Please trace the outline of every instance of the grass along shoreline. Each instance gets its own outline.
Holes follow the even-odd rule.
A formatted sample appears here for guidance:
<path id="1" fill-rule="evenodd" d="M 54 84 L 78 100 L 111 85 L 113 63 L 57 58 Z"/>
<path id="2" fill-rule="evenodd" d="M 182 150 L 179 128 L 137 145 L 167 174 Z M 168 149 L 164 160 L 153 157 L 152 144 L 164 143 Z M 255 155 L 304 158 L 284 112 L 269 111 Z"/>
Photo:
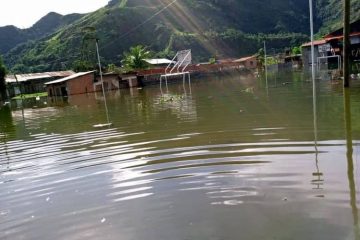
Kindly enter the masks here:
<path id="1" fill-rule="evenodd" d="M 12 100 L 27 99 L 39 97 L 47 97 L 48 95 L 48 93 L 46 92 L 41 92 L 41 93 L 25 94 L 19 95 L 12 98 Z"/>

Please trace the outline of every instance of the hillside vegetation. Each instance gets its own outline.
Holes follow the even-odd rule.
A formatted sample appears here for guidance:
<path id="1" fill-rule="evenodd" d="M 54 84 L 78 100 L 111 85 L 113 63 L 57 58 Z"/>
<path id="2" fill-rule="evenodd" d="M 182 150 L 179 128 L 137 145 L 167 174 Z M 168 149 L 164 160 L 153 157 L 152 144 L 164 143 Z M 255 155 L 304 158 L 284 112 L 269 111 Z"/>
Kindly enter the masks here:
<path id="1" fill-rule="evenodd" d="M 84 15 L 78 14 L 72 14 L 64 16 L 57 13 L 51 12 L 42 18 L 36 23 L 31 27 L 27 29 L 20 29 L 14 26 L 10 26 L 0 27 L 0 54 L 5 54 L 10 50 L 18 45 L 29 41 L 30 40 L 37 40 L 50 34 L 58 30 L 63 26 L 68 25 L 77 20 Z"/>
<path id="2" fill-rule="evenodd" d="M 342 27 L 342 1 L 334 0 L 317 0 L 318 18 L 322 19 L 322 23 L 321 28 L 319 31 L 319 35 L 324 35 L 332 31 L 333 31 Z M 356 0 L 351 0 L 351 20 L 354 21 L 360 19 L 360 1 Z"/>
<path id="3" fill-rule="evenodd" d="M 100 41 L 100 53 L 105 63 L 114 63 L 119 65 L 124 52 L 132 46 L 140 44 L 147 46 L 158 57 L 171 57 L 176 50 L 191 48 L 196 61 L 206 61 L 212 57 L 218 58 L 237 57 L 255 53 L 261 48 L 264 38 L 268 43 L 270 53 L 288 47 L 297 46 L 308 40 L 308 2 L 295 0 L 272 0 L 270 4 L 265 4 L 263 0 L 179 0 L 170 5 L 174 0 L 111 0 L 107 6 L 96 11 L 82 16 L 77 15 L 66 23 L 57 24 L 55 28 L 49 23 L 47 34 L 38 30 L 40 38 L 33 41 L 23 41 L 23 31 L 18 31 L 19 37 L 15 47 L 8 45 L 4 51 L 6 64 L 16 72 L 23 72 L 70 69 L 75 61 L 81 59 L 95 62 L 95 42 L 87 37 L 85 42 L 86 28 L 96 29 L 96 36 Z M 341 2 L 333 0 L 318 0 L 317 5 L 316 31 L 325 31 L 336 26 L 340 18 Z M 357 13 L 360 8 L 359 3 L 353 1 L 353 11 Z M 42 30 L 47 29 L 47 20 L 40 24 Z"/>

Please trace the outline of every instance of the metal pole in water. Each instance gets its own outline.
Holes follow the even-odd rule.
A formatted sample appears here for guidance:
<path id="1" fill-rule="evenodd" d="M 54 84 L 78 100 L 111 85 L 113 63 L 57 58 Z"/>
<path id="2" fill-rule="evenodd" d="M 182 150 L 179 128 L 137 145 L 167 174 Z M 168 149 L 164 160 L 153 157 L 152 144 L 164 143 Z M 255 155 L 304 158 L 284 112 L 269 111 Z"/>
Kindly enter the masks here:
<path id="1" fill-rule="evenodd" d="M 344 36 L 344 42 L 343 55 L 344 59 L 343 63 L 343 67 L 344 87 L 346 88 L 350 86 L 349 80 L 350 78 L 350 61 L 349 57 L 350 49 L 350 35 L 349 37 L 350 31 L 350 0 L 343 0 L 343 4 L 344 12 L 343 14 L 344 26 L 343 32 Z"/>
<path id="2" fill-rule="evenodd" d="M 268 79 L 267 64 L 267 52 L 266 45 L 266 41 L 264 41 L 264 58 L 265 72 L 266 86 L 267 92 L 268 90 Z"/>
<path id="3" fill-rule="evenodd" d="M 309 0 L 309 4 L 310 18 L 310 26 L 311 44 L 311 58 L 312 74 L 313 84 L 313 88 L 315 88 L 315 55 L 314 38 L 314 32 L 313 15 L 313 5 L 312 0 Z"/>
<path id="4" fill-rule="evenodd" d="M 190 95 L 192 95 L 191 81 L 191 76 L 189 72 L 188 74 L 188 79 L 189 85 Z"/>
<path id="5" fill-rule="evenodd" d="M 110 124 L 110 123 L 107 104 L 105 93 L 103 78 L 101 66 L 100 56 L 99 54 L 98 39 L 96 39 L 96 45 L 97 55 L 99 67 L 100 81 L 101 79 L 103 93 L 105 105 L 105 107 L 107 118 L 107 122 L 109 126 Z"/>
<path id="6" fill-rule="evenodd" d="M 309 0 L 310 23 L 311 46 L 311 67 L 313 88 L 313 104 L 314 124 L 315 134 L 315 138 L 316 152 L 317 150 L 317 113 L 316 96 L 316 92 L 315 65 L 315 55 L 314 38 L 314 34 L 313 15 L 313 4 L 312 0 Z"/>

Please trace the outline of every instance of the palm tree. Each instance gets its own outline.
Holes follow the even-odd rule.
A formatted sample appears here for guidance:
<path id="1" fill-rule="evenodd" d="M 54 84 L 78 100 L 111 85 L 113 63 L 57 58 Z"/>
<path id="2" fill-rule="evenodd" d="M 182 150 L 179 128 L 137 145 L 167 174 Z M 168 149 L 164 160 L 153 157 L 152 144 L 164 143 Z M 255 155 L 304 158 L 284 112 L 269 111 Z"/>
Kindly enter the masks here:
<path id="1" fill-rule="evenodd" d="M 124 58 L 122 61 L 123 65 L 126 70 L 136 70 L 145 69 L 149 67 L 148 63 L 144 60 L 150 58 L 151 55 L 149 51 L 145 47 L 141 45 L 136 45 L 138 46 L 131 47 L 129 52 L 124 52 Z"/>

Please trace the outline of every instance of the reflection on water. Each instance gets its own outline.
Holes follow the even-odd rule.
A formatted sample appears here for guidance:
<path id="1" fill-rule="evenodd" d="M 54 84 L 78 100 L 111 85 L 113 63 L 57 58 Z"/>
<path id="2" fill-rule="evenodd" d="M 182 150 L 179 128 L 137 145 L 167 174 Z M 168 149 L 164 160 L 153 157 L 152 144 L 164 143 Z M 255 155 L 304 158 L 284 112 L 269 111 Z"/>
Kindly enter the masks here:
<path id="1" fill-rule="evenodd" d="M 8 106 L 3 106 L 5 107 L 0 108 L 0 142 L 4 142 L 10 136 L 14 135 L 15 129 L 14 122 L 13 124 L 13 119 L 12 115 L 11 110 Z"/>
<path id="2" fill-rule="evenodd" d="M 358 210 L 357 205 L 357 201 L 355 181 L 354 173 L 353 152 L 352 128 L 351 113 L 351 109 L 350 96 L 349 89 L 344 89 L 344 114 L 345 120 L 346 138 L 346 142 L 347 150 L 346 154 L 347 158 L 347 166 L 348 164 L 347 170 L 349 183 L 350 197 L 350 204 L 352 209 L 354 225 L 354 234 L 356 240 L 360 239 L 359 222 Z"/>
<path id="3" fill-rule="evenodd" d="M 0 184 L 2 192 L 0 196 L 0 239 L 240 239 L 292 239 L 359 239 L 357 196 L 357 154 L 359 150 L 360 125 L 356 120 L 359 116 L 359 92 L 356 87 L 344 95 L 341 87 L 319 81 L 314 92 L 309 76 L 300 73 L 276 73 L 269 76 L 267 85 L 264 78 L 255 79 L 249 76 L 228 75 L 191 82 L 191 93 L 181 82 L 168 85 L 169 92 L 163 95 L 157 86 L 127 91 L 106 93 L 108 116 L 101 95 L 90 94 L 70 97 L 65 100 L 48 100 L 46 106 L 26 105 L 23 110 L 15 105 L 10 108 L 0 110 Z M 108 117 L 113 124 L 111 128 L 97 129 L 92 126 L 107 121 Z"/>

